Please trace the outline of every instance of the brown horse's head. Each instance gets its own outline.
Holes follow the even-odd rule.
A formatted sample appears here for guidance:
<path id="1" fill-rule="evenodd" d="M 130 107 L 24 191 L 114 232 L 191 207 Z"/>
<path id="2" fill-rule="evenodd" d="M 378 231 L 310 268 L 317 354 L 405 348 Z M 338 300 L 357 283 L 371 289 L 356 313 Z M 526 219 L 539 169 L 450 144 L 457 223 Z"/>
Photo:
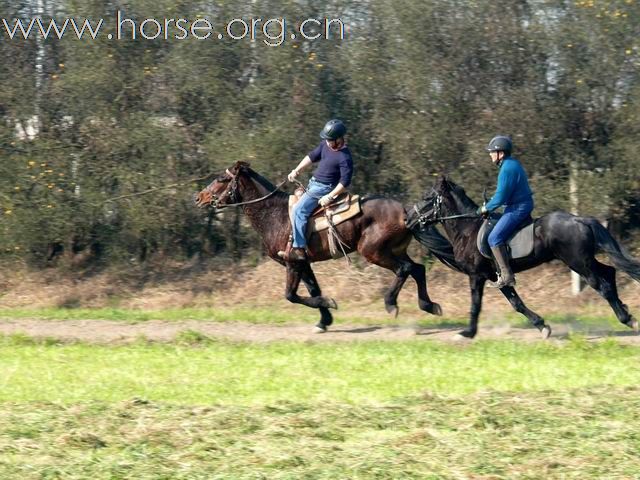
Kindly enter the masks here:
<path id="1" fill-rule="evenodd" d="M 249 169 L 249 164 L 245 162 L 236 162 L 233 166 L 228 169 L 222 174 L 216 177 L 214 181 L 196 195 L 195 203 L 198 207 L 211 206 L 215 208 L 222 208 L 230 204 L 238 202 L 238 177 Z"/>

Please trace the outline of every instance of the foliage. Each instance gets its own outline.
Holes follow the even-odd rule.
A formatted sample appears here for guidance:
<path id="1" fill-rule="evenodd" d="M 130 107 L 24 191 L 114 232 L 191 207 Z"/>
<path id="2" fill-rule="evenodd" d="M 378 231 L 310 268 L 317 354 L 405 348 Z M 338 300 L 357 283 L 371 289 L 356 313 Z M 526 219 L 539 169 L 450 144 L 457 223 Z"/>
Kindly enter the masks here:
<path id="1" fill-rule="evenodd" d="M 68 259 L 111 262 L 143 261 L 151 255 L 182 258 L 226 252 L 236 257 L 259 253 L 258 241 L 236 211 L 216 216 L 194 209 L 191 196 L 206 182 L 189 180 L 222 170 L 237 160 L 247 160 L 277 183 L 318 141 L 317 134 L 326 119 L 339 116 L 347 121 L 357 169 L 353 190 L 393 195 L 408 203 L 418 198 L 439 172 L 453 175 L 479 202 L 483 188 L 493 188 L 496 175 L 482 147 L 496 132 L 512 135 L 536 193 L 537 213 L 569 207 L 568 188 L 571 165 L 578 167 L 580 212 L 610 219 L 621 234 L 628 232 L 638 223 L 638 155 L 640 3 L 633 0 L 581 1 L 546 0 L 502 1 L 333 0 L 320 6 L 309 0 L 278 2 L 147 1 L 127 2 L 50 0 L 44 16 L 106 19 L 106 27 L 113 29 L 117 7 L 132 19 L 175 17 L 211 19 L 215 25 L 235 17 L 259 18 L 286 17 L 292 25 L 304 18 L 341 18 L 348 28 L 345 40 L 285 40 L 279 47 L 266 46 L 262 40 L 125 40 L 89 39 L 7 40 L 0 41 L 0 152 L 1 252 L 43 265 L 64 251 Z M 30 18 L 38 13 L 36 1 L 0 2 L 5 19 Z M 187 182 L 177 187 L 146 195 L 109 200 L 165 185 Z"/>

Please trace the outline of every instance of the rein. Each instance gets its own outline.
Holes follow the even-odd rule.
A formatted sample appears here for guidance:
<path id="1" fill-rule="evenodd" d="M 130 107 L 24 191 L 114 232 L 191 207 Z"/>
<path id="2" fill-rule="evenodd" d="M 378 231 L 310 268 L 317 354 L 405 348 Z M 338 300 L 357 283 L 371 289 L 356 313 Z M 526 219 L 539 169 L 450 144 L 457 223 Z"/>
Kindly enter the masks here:
<path id="1" fill-rule="evenodd" d="M 436 217 L 432 219 L 435 222 L 443 222 L 447 220 L 457 219 L 464 218 L 478 218 L 481 216 L 474 212 L 472 213 L 467 213 L 445 216 L 437 216 L 440 214 L 442 202 L 442 196 L 434 191 L 435 195 L 433 202 L 434 210 Z"/>
<path id="2" fill-rule="evenodd" d="M 276 186 L 274 190 L 260 198 L 242 202 L 229 203 L 221 205 L 217 205 L 216 202 L 214 204 L 215 208 L 220 209 L 226 207 L 236 207 L 248 205 L 258 203 L 265 200 L 275 194 L 288 180 L 284 180 Z M 227 175 L 231 176 L 233 184 L 232 189 L 226 194 L 231 197 L 235 197 L 237 188 L 237 175 L 235 175 L 228 170 L 226 170 Z M 213 197 L 214 201 L 218 199 L 216 197 L 214 194 Z"/>
<path id="3" fill-rule="evenodd" d="M 441 221 L 460 218 L 478 218 L 481 216 L 475 213 L 468 213 L 466 214 L 460 214 L 442 217 L 440 217 L 433 220 L 437 221 Z"/>

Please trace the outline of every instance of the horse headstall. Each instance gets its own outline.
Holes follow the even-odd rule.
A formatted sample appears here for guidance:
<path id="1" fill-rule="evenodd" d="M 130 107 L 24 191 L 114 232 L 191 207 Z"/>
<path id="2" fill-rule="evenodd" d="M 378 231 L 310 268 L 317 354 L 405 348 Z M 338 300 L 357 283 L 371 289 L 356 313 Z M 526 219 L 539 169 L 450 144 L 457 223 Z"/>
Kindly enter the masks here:
<path id="1" fill-rule="evenodd" d="M 420 214 L 419 219 L 421 226 L 429 225 L 433 224 L 437 222 L 442 222 L 442 217 L 441 212 L 443 201 L 443 196 L 434 190 L 432 190 L 432 194 L 428 196 L 431 198 L 431 207 L 430 211 L 425 212 L 423 208 Z M 426 197 L 425 199 L 425 204 L 429 203 Z"/>
<path id="2" fill-rule="evenodd" d="M 227 169 L 225 173 L 226 177 L 230 177 L 229 186 L 224 191 L 222 196 L 220 197 L 213 192 L 213 185 L 217 182 L 214 182 L 205 189 L 211 196 L 209 203 L 208 201 L 209 206 L 219 210 L 238 202 L 238 182 L 237 175 L 235 175 Z M 221 180 L 223 178 L 219 177 L 217 181 Z M 226 199 L 229 201 L 222 203 Z"/>
<path id="3" fill-rule="evenodd" d="M 407 222 L 408 228 L 412 229 L 419 224 L 420 228 L 433 224 L 439 221 L 439 217 L 442 201 L 442 197 L 434 191 L 433 194 L 425 195 L 424 199 L 416 204 L 408 211 Z"/>

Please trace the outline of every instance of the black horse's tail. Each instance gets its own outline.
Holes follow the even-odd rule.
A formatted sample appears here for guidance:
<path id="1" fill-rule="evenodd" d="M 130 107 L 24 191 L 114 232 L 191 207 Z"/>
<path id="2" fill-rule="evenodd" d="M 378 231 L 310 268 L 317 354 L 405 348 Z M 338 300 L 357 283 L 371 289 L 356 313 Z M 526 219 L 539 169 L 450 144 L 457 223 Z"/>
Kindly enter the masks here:
<path id="1" fill-rule="evenodd" d="M 608 255 L 616 268 L 621 270 L 628 274 L 635 280 L 640 282 L 640 262 L 632 257 L 623 249 L 605 227 L 600 224 L 595 218 L 584 218 L 579 220 L 590 228 L 593 233 L 597 247 L 598 247 Z"/>
<path id="2" fill-rule="evenodd" d="M 452 244 L 437 230 L 435 226 L 421 226 L 418 224 L 411 229 L 413 236 L 425 247 L 443 263 L 456 271 L 464 272 L 457 262 L 456 262 Z"/>

